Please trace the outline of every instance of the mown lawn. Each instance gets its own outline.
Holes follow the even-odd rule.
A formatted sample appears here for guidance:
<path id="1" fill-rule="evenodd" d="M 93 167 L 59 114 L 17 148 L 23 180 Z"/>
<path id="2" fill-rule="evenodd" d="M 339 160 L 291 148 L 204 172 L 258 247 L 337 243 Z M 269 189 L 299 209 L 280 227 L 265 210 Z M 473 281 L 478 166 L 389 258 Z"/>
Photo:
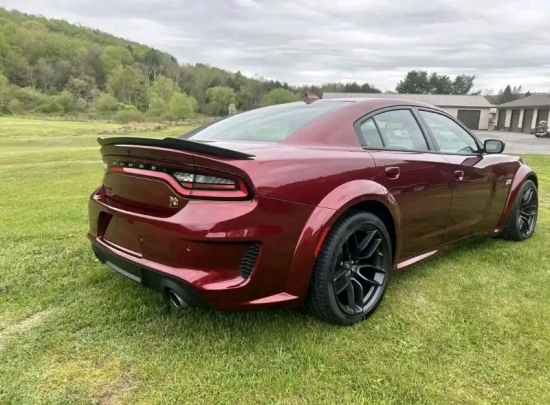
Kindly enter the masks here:
<path id="1" fill-rule="evenodd" d="M 159 293 L 137 286 L 96 262 L 86 240 L 88 196 L 100 182 L 103 170 L 95 140 L 103 125 L 0 118 L 0 404 L 15 404 L 408 404 L 550 404 L 550 156 L 526 156 L 541 177 L 541 209 L 538 230 L 531 240 L 520 244 L 492 239 L 447 253 L 395 276 L 381 307 L 371 319 L 351 328 L 330 327 L 296 311 L 231 314 L 192 309 L 182 313 L 173 313 Z M 183 132 L 184 127 L 153 135 Z"/>

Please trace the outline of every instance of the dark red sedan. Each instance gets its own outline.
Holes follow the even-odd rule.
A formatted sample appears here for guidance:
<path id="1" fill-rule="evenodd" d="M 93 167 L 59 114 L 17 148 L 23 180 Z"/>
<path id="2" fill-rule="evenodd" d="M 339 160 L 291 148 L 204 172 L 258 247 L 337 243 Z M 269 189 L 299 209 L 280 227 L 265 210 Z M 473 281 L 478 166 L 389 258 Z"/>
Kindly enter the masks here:
<path id="1" fill-rule="evenodd" d="M 372 314 L 383 298 L 392 273 L 434 255 L 453 244 L 471 238 L 497 235 L 517 242 L 529 238 L 535 230 L 538 211 L 537 176 L 522 158 L 503 155 L 504 144 L 498 140 L 479 141 L 466 127 L 443 110 L 425 104 L 393 99 L 356 99 L 316 100 L 308 97 L 303 101 L 262 108 L 221 119 L 176 138 L 157 139 L 120 137 L 99 140 L 106 169 L 103 183 L 92 195 L 89 204 L 90 229 L 89 237 L 98 260 L 131 279 L 165 293 L 175 307 L 203 305 L 220 310 L 236 310 L 307 306 L 317 317 L 334 324 L 351 325 Z"/>

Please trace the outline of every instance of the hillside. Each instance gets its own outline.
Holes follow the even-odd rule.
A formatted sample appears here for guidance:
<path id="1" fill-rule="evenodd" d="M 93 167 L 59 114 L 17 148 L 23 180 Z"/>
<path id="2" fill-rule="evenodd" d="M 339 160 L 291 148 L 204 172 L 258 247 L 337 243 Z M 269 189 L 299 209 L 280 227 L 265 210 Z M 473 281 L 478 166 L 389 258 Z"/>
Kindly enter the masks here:
<path id="1" fill-rule="evenodd" d="M 0 114 L 42 113 L 56 114 L 85 113 L 104 115 L 122 113 L 136 117 L 143 113 L 153 116 L 167 115 L 176 118 L 186 117 L 197 112 L 210 115 L 224 115 L 230 103 L 234 103 L 239 110 L 251 109 L 263 104 L 273 104 L 292 100 L 305 91 L 312 91 L 321 96 L 323 91 L 379 91 L 368 84 L 361 86 L 356 83 L 335 83 L 316 86 L 293 87 L 278 81 L 246 77 L 239 72 L 232 72 L 202 64 L 192 64 L 180 61 L 168 53 L 100 31 L 59 20 L 46 18 L 0 8 Z"/>

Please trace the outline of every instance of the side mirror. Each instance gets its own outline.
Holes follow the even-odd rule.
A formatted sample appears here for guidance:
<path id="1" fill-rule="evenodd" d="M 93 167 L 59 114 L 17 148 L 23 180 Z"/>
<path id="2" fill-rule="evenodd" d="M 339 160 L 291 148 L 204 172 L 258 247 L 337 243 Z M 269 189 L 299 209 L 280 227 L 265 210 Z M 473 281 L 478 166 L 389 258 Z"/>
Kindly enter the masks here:
<path id="1" fill-rule="evenodd" d="M 484 151 L 489 154 L 499 154 L 503 152 L 505 147 L 505 143 L 503 141 L 495 139 L 489 139 L 484 141 Z"/>

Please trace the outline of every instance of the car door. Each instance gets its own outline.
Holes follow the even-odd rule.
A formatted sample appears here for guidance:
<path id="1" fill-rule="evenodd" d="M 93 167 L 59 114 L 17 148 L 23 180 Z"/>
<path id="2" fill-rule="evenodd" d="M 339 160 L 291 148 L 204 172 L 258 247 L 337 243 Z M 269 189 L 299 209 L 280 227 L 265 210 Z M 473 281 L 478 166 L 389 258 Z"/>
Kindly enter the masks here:
<path id="1" fill-rule="evenodd" d="M 377 181 L 387 188 L 398 204 L 402 220 L 402 242 L 399 260 L 419 255 L 439 245 L 442 241 L 445 226 L 451 205 L 452 189 L 454 179 L 446 159 L 435 151 L 430 138 L 423 132 L 412 108 L 392 108 L 367 116 L 356 124 L 357 131 L 362 139 L 363 146 L 373 156 L 377 168 L 376 177 Z"/>
<path id="2" fill-rule="evenodd" d="M 483 145 L 455 119 L 440 111 L 418 108 L 418 112 L 429 132 L 440 154 L 448 160 L 456 180 L 449 217 L 446 226 L 444 242 L 451 242 L 496 227 L 501 215 L 505 199 L 506 173 L 503 167 L 498 163 L 502 160 L 496 155 L 483 154 Z"/>

